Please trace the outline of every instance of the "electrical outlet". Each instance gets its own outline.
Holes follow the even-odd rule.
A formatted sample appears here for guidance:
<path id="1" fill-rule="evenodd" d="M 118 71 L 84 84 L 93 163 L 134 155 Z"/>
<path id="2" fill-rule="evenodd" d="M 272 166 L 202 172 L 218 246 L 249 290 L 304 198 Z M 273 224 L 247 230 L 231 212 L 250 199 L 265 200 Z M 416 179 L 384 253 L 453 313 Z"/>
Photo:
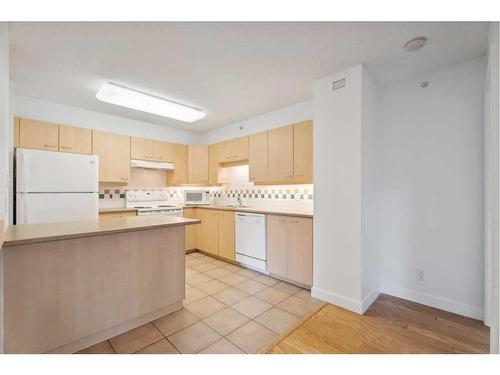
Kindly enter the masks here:
<path id="1" fill-rule="evenodd" d="M 425 274 L 423 270 L 417 270 L 417 279 L 420 281 L 425 281 Z"/>

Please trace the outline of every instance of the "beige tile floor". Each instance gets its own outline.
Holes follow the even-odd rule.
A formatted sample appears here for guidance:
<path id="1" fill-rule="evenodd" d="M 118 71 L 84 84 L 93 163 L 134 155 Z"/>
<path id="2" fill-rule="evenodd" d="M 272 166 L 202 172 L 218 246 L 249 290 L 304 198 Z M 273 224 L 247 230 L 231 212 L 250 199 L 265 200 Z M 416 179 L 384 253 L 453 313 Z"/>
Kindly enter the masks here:
<path id="1" fill-rule="evenodd" d="M 301 318 L 315 308 L 319 301 L 311 297 L 309 291 L 251 270 L 230 264 L 197 252 L 186 256 L 186 296 L 183 309 L 78 352 L 80 354 L 124 354 L 128 353 L 147 354 L 163 354 L 198 353 L 203 354 L 256 353 Z"/>

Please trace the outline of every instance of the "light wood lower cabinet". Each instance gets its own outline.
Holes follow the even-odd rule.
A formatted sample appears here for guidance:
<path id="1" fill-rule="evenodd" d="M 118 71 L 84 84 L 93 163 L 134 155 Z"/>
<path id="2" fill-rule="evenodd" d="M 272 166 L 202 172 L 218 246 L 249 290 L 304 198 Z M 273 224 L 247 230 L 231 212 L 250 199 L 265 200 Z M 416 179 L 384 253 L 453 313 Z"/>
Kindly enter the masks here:
<path id="1" fill-rule="evenodd" d="M 313 246 L 312 237 L 312 219 L 308 218 L 289 217 L 285 216 L 267 215 L 267 266 L 270 273 L 307 286 L 311 286 L 313 270 L 312 263 L 312 250 Z"/>
<path id="2" fill-rule="evenodd" d="M 104 182 L 122 184 L 128 183 L 130 176 L 130 137 L 127 136 L 93 130 L 93 149 L 92 153 L 99 156 L 99 181 Z"/>
<path id="3" fill-rule="evenodd" d="M 104 219 L 121 218 L 126 217 L 137 216 L 137 213 L 134 211 L 119 211 L 115 212 L 103 212 L 99 213 L 99 219 Z"/>
<path id="4" fill-rule="evenodd" d="M 206 209 L 196 209 L 196 215 L 199 220 L 201 220 L 201 223 L 196 225 L 196 248 L 198 249 L 214 255 L 219 255 L 218 246 L 218 211 L 214 210 Z"/>
<path id="5" fill-rule="evenodd" d="M 190 226 L 186 226 L 185 233 L 185 251 L 197 249 L 196 248 L 196 226 L 194 225 L 188 225 Z M 194 208 L 184 208 L 183 211 L 183 217 L 186 218 L 196 218 L 196 209 Z"/>
<path id="6" fill-rule="evenodd" d="M 63 125 L 59 125 L 59 152 L 75 153 L 88 155 L 92 154 L 92 129 L 80 128 L 71 126 Z"/>
<path id="7" fill-rule="evenodd" d="M 204 209 L 196 209 L 196 217 L 202 222 L 196 226 L 196 248 L 203 251 L 231 260 L 235 260 L 235 213 L 231 211 Z"/>
<path id="8" fill-rule="evenodd" d="M 19 124 L 19 147 L 23 148 L 44 150 L 53 151 L 58 151 L 59 139 L 58 125 L 53 123 L 21 118 Z"/>
<path id="9" fill-rule="evenodd" d="M 235 260 L 235 213 L 231 211 L 218 211 L 218 246 L 219 256 L 231 260 Z"/>

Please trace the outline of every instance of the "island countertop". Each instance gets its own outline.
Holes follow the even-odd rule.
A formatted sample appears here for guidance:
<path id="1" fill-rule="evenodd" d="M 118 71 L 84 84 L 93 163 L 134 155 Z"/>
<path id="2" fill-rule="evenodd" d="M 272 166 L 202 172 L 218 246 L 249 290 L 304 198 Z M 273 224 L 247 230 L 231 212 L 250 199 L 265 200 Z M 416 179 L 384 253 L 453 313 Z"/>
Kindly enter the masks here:
<path id="1" fill-rule="evenodd" d="M 199 224 L 201 220 L 160 215 L 156 216 L 135 216 L 118 218 L 111 220 L 92 220 L 52 223 L 11 225 L 6 229 L 3 247 L 67 239 L 110 234 L 117 233 L 169 227 Z"/>

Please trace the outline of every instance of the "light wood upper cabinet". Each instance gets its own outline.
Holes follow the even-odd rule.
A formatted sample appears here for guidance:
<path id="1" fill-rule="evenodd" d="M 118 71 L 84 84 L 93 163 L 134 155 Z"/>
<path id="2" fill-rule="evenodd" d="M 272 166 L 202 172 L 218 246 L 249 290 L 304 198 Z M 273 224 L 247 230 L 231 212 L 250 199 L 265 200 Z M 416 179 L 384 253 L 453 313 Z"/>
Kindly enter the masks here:
<path id="1" fill-rule="evenodd" d="M 188 180 L 188 146 L 181 144 L 173 144 L 173 156 L 174 170 L 168 171 L 167 174 L 167 181 L 169 185 L 178 185 L 187 184 Z"/>
<path id="2" fill-rule="evenodd" d="M 312 271 L 313 267 L 312 246 L 313 242 L 312 233 L 312 219 L 304 218 L 288 217 L 287 222 L 287 278 L 304 285 L 312 286 Z"/>
<path id="3" fill-rule="evenodd" d="M 99 182 L 107 182 L 125 184 L 129 181 L 130 175 L 130 161 L 131 157 L 130 137 L 127 136 L 93 130 L 93 149 L 92 153 L 99 156 Z"/>
<path id="4" fill-rule="evenodd" d="M 58 151 L 59 140 L 58 125 L 53 123 L 21 118 L 19 124 L 19 147 L 32 149 L 36 149 L 54 151 Z"/>
<path id="5" fill-rule="evenodd" d="M 307 286 L 312 286 L 313 267 L 312 262 L 313 256 L 312 219 L 308 218 L 303 218 L 271 215 L 267 215 L 267 266 L 270 273 Z"/>
<path id="6" fill-rule="evenodd" d="M 208 146 L 208 154 L 209 162 L 208 160 L 209 166 L 208 164 L 209 176 L 209 184 L 214 185 L 218 183 L 218 174 L 220 163 L 219 165 L 220 148 L 220 144 L 213 144 Z"/>
<path id="7" fill-rule="evenodd" d="M 64 125 L 59 125 L 59 152 L 63 152 L 83 154 L 90 155 L 92 152 L 92 129 L 81 128 Z"/>
<path id="8" fill-rule="evenodd" d="M 294 143 L 293 151 L 294 149 L 294 180 L 298 183 L 312 183 L 313 179 L 313 120 L 309 120 L 300 123 L 294 124 L 293 128 L 294 136 L 293 135 Z"/>
<path id="9" fill-rule="evenodd" d="M 164 162 L 173 162 L 173 144 L 169 142 L 161 141 L 156 141 L 155 139 L 154 144 L 154 159 L 155 161 Z"/>
<path id="10" fill-rule="evenodd" d="M 221 143 L 220 161 L 221 163 L 238 161 L 247 160 L 249 156 L 248 141 L 248 136 L 247 136 L 234 139 Z"/>
<path id="11" fill-rule="evenodd" d="M 249 136 L 249 179 L 255 183 L 262 182 L 266 182 L 268 179 L 268 132 L 264 132 L 258 133 Z"/>
<path id="12" fill-rule="evenodd" d="M 293 125 L 283 127 L 274 129 L 268 131 L 268 166 L 269 182 L 289 182 L 293 180 Z"/>
<path id="13" fill-rule="evenodd" d="M 218 211 L 214 210 L 206 209 L 196 209 L 196 215 L 199 220 L 201 220 L 201 224 L 196 224 L 196 248 L 203 251 L 210 253 L 214 255 L 218 255 Z"/>
<path id="14" fill-rule="evenodd" d="M 196 249 L 196 225 L 189 225 L 185 226 L 185 250 L 191 250 Z M 183 217 L 186 218 L 196 218 L 196 209 L 194 208 L 184 208 L 183 211 Z"/>
<path id="15" fill-rule="evenodd" d="M 208 184 L 209 180 L 208 173 L 208 145 L 188 145 L 188 184 Z"/>
<path id="16" fill-rule="evenodd" d="M 19 141 L 20 119 L 17 117 L 15 117 L 14 120 L 14 148 L 20 147 L 19 146 Z"/>
<path id="17" fill-rule="evenodd" d="M 218 255 L 224 258 L 231 260 L 235 260 L 235 213 L 231 211 L 217 211 L 218 215 Z"/>
<path id="18" fill-rule="evenodd" d="M 152 161 L 154 158 L 154 141 L 151 139 L 147 139 L 141 138 L 131 137 L 131 159 L 146 160 Z"/>
<path id="19" fill-rule="evenodd" d="M 287 218 L 282 216 L 267 215 L 267 269 L 272 274 L 282 277 L 287 277 Z"/>

